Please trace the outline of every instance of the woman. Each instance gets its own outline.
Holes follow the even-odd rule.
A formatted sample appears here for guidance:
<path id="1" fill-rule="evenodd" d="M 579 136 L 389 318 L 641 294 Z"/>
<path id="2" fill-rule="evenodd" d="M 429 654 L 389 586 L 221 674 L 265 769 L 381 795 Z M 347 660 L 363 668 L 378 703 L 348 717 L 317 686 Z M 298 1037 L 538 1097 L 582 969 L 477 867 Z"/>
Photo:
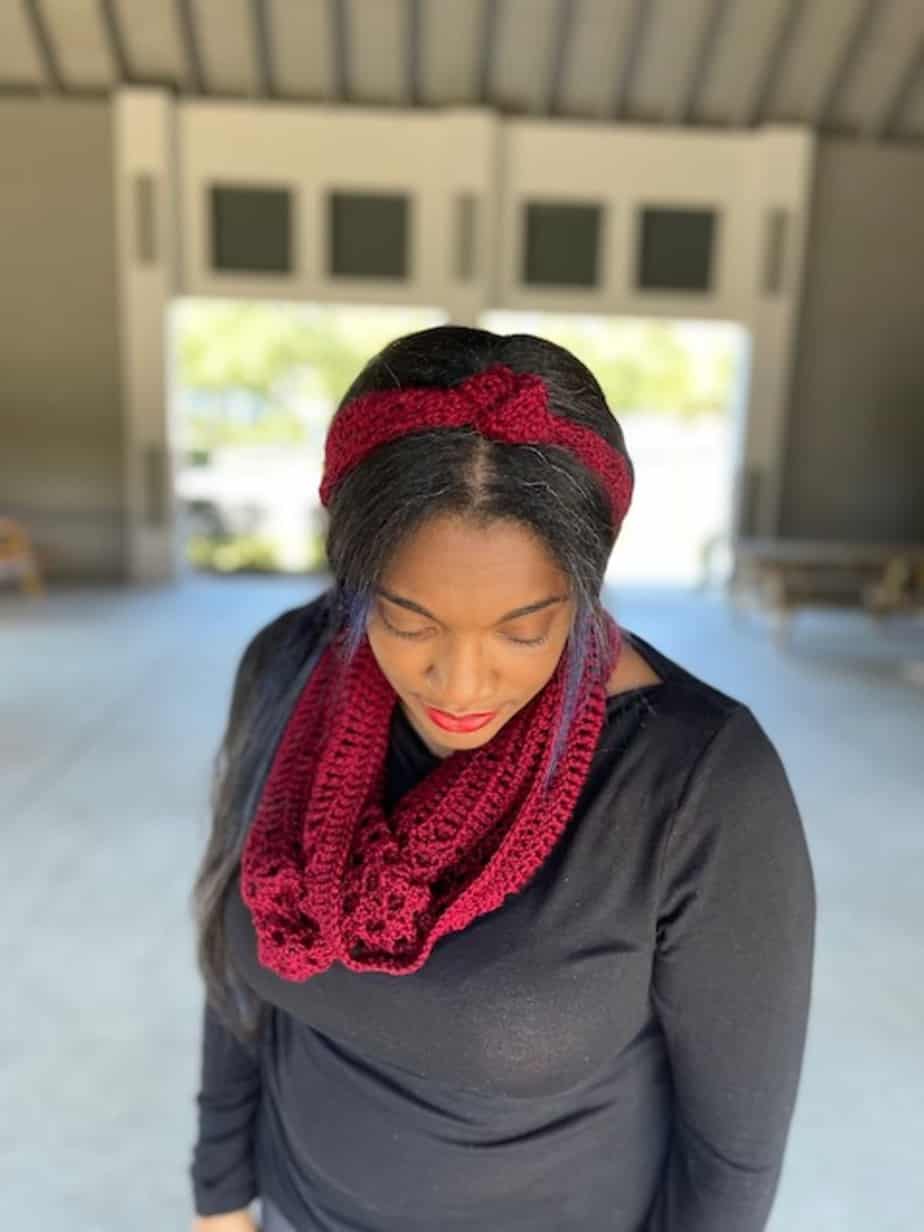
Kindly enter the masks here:
<path id="1" fill-rule="evenodd" d="M 802 1064 L 814 953 L 815 887 L 802 824 L 780 757 L 748 707 L 700 680 L 605 612 L 600 597 L 606 565 L 631 499 L 633 473 L 621 433 L 592 374 L 568 351 L 539 338 L 446 326 L 401 337 L 367 364 L 343 399 L 328 433 L 321 497 L 329 512 L 328 555 L 335 582 L 321 597 L 276 617 L 244 650 L 216 772 L 213 829 L 193 891 L 206 989 L 198 1134 L 190 1170 L 199 1232 L 250 1232 L 255 1198 L 265 1232 L 759 1232 L 776 1192 Z"/>

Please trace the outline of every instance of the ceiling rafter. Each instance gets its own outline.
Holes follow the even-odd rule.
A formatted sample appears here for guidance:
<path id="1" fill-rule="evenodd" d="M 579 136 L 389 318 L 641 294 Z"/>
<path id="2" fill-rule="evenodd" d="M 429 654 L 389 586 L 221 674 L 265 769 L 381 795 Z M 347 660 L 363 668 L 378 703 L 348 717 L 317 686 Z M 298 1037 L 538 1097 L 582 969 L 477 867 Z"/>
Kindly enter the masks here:
<path id="1" fill-rule="evenodd" d="M 817 128 L 825 128 L 831 125 L 833 116 L 846 84 L 859 62 L 864 45 L 868 40 L 883 8 L 883 0 L 859 0 L 855 17 L 841 55 L 833 71 L 817 107 L 813 122 Z"/>
<path id="2" fill-rule="evenodd" d="M 201 94 L 206 92 L 206 83 L 201 52 L 196 31 L 195 18 L 192 5 L 193 0 L 175 0 L 177 19 L 190 82 L 194 93 Z"/>
<path id="3" fill-rule="evenodd" d="M 553 37 L 548 88 L 546 98 L 546 112 L 550 117 L 560 114 L 564 74 L 575 28 L 576 10 L 575 0 L 558 0 Z"/>
<path id="4" fill-rule="evenodd" d="M 865 135 L 877 140 L 885 140 L 898 134 L 903 114 L 924 70 L 924 34 L 912 46 L 909 56 L 899 72 L 894 86 L 878 116 L 870 124 Z"/>
<path id="5" fill-rule="evenodd" d="M 421 73 L 421 54 L 423 31 L 423 17 L 422 0 L 406 0 L 407 6 L 406 32 L 407 37 L 406 54 L 406 89 L 410 106 L 419 106 L 422 102 Z"/>
<path id="6" fill-rule="evenodd" d="M 482 105 L 488 105 L 491 101 L 492 76 L 499 23 L 499 0 L 485 0 L 480 41 L 479 88 L 479 100 Z"/>
<path id="7" fill-rule="evenodd" d="M 65 92 L 65 86 L 48 26 L 38 0 L 24 0 L 24 9 L 34 42 L 44 81 L 44 88 L 61 93 Z"/>
<path id="8" fill-rule="evenodd" d="M 133 74 L 126 45 L 116 11 L 115 0 L 99 0 L 100 14 L 114 71 L 114 76 L 118 84 L 126 84 L 132 80 Z"/>
<path id="9" fill-rule="evenodd" d="M 271 19 L 268 7 L 268 0 L 250 0 L 250 23 L 252 32 L 254 61 L 259 94 L 266 98 L 274 98 L 276 93 L 273 64 Z"/>
<path id="10" fill-rule="evenodd" d="M 329 0 L 329 10 L 332 41 L 332 58 L 334 85 L 334 102 L 348 102 L 350 92 L 348 56 L 348 21 L 344 0 Z"/>
<path id="11" fill-rule="evenodd" d="M 698 21 L 687 38 L 687 54 L 662 90 L 659 119 L 666 124 L 688 127 L 705 121 L 701 110 L 719 54 L 735 58 L 740 51 L 758 57 L 744 96 L 728 110 L 727 125 L 736 129 L 754 128 L 778 115 L 781 89 L 788 85 L 790 62 L 798 52 L 800 88 L 814 89 L 815 98 L 805 122 L 819 133 L 845 131 L 848 103 L 852 114 L 862 99 L 853 92 L 861 72 L 866 89 L 857 119 L 851 119 L 849 136 L 878 142 L 918 136 L 909 129 L 924 74 L 924 32 L 898 10 L 887 14 L 888 5 L 902 3 L 914 10 L 914 0 L 854 0 L 837 15 L 838 43 L 824 42 L 820 14 L 814 14 L 815 0 L 734 0 L 697 0 Z M 118 0 L 92 0 L 92 8 L 112 71 L 103 85 L 83 86 L 68 77 L 70 38 L 77 40 L 81 32 L 66 22 L 59 31 L 50 0 L 16 0 L 31 48 L 32 81 L 0 80 L 0 94 L 58 94 L 73 98 L 106 98 L 114 85 L 150 80 L 128 36 L 132 33 L 127 8 Z M 623 37 L 608 73 L 610 122 L 630 122 L 647 56 L 675 54 L 676 32 L 670 30 L 673 0 L 621 0 Z M 550 46 L 531 93 L 542 114 L 552 118 L 566 114 L 575 41 L 588 35 L 582 23 L 598 20 L 577 0 L 546 0 L 541 9 Z M 210 81 L 206 22 L 221 22 L 221 6 L 198 0 L 171 0 L 185 69 L 177 82 L 171 70 L 161 83 L 201 96 L 219 97 L 224 89 Z M 245 0 L 247 47 L 253 69 L 251 91 L 258 98 L 280 99 L 282 86 L 275 0 Z M 357 95 L 359 62 L 351 59 L 352 22 L 364 21 L 367 0 L 325 0 L 328 25 L 327 65 L 331 73 L 331 101 L 347 103 Z M 413 108 L 427 107 L 426 37 L 436 38 L 441 31 L 428 29 L 428 0 L 393 0 L 404 22 L 401 38 L 403 96 Z M 475 103 L 501 108 L 496 92 L 506 0 L 479 0 L 480 7 L 471 6 L 477 24 Z M 751 3 L 767 5 L 753 22 L 746 17 Z M 866 83 L 867 56 L 875 61 L 876 80 Z M 664 47 L 655 44 L 664 25 Z M 725 46 L 732 35 L 743 45 Z M 813 60 L 815 79 L 805 77 Z"/>
<path id="12" fill-rule="evenodd" d="M 665 118 L 670 123 L 682 125 L 688 123 L 693 115 L 708 69 L 716 50 L 721 29 L 729 10 L 729 0 L 712 0 L 711 8 L 704 23 L 689 75 L 672 111 Z"/>
<path id="13" fill-rule="evenodd" d="M 797 29 L 805 10 L 805 0 L 787 0 L 757 88 L 741 120 L 745 127 L 753 127 L 761 123 L 785 61 L 794 40 Z"/>
<path id="14" fill-rule="evenodd" d="M 616 81 L 611 101 L 610 117 L 615 120 L 623 118 L 641 57 L 641 53 L 646 34 L 650 26 L 655 0 L 636 0 L 629 31 L 625 43 L 622 60 L 616 75 Z"/>

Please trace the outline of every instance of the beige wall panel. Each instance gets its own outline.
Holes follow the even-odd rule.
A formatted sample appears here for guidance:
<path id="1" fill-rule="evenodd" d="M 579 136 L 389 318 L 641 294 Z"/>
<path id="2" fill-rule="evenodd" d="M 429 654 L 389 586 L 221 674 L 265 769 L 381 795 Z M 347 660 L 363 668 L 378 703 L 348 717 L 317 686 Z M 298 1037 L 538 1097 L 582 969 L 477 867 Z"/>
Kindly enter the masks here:
<path id="1" fill-rule="evenodd" d="M 486 272 L 493 268 L 493 225 L 497 119 L 478 109 L 436 112 L 384 110 L 354 106 L 336 107 L 259 106 L 189 102 L 178 107 L 183 248 L 182 285 L 186 294 L 312 299 L 334 302 L 399 303 L 448 306 L 467 317 L 483 304 Z M 329 277 L 324 221 L 329 190 L 408 191 L 417 225 L 412 226 L 409 281 Z M 212 183 L 283 186 L 293 192 L 295 267 L 293 275 L 239 274 L 212 270 L 209 247 L 209 187 Z M 454 212 L 458 193 L 473 193 L 480 202 L 476 260 L 483 280 L 460 283 L 454 278 Z"/>
<path id="2" fill-rule="evenodd" d="M 788 424 L 782 530 L 793 537 L 924 542 L 924 156 L 921 150 L 879 147 L 844 141 L 825 141 L 819 146 L 803 305 Z"/>
<path id="3" fill-rule="evenodd" d="M 122 571 L 121 436 L 118 360 L 111 115 L 110 105 L 99 101 L 0 100 L 0 337 L 2 348 L 3 396 L 0 405 L 0 490 L 4 507 L 24 520 L 32 531 L 49 577 L 119 577 Z"/>
<path id="4" fill-rule="evenodd" d="M 126 567 L 128 576 L 135 582 L 161 582 L 174 578 L 180 569 L 180 548 L 176 532 L 175 461 L 168 414 L 167 361 L 167 309 L 177 290 L 176 252 L 177 242 L 174 105 L 166 91 L 139 88 L 120 90 L 115 98 L 113 140 L 122 386 L 123 448 L 123 500 L 126 511 Z"/>

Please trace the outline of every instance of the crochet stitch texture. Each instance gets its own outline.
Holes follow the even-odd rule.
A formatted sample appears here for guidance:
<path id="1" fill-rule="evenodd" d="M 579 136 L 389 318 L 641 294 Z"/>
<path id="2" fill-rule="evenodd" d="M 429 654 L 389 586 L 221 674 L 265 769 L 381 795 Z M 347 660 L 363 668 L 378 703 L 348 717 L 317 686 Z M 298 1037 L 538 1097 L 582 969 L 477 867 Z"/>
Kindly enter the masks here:
<path id="1" fill-rule="evenodd" d="M 241 861 L 241 894 L 254 920 L 260 963 L 290 981 L 306 980 L 338 961 L 352 970 L 406 974 L 421 968 L 439 937 L 460 929 L 523 887 L 545 860 L 573 813 L 605 720 L 606 688 L 590 654 L 585 668 L 581 699 L 559 765 L 544 794 L 540 788 L 563 698 L 564 654 L 547 684 L 483 746 L 451 754 L 402 797 L 388 816 L 382 805 L 389 727 L 397 698 L 365 638 L 350 665 L 343 664 L 339 638 L 326 647 L 299 696 L 282 737 L 246 839 Z M 617 623 L 608 617 L 612 667 L 623 644 Z M 339 673 L 345 672 L 335 711 L 328 706 Z"/>

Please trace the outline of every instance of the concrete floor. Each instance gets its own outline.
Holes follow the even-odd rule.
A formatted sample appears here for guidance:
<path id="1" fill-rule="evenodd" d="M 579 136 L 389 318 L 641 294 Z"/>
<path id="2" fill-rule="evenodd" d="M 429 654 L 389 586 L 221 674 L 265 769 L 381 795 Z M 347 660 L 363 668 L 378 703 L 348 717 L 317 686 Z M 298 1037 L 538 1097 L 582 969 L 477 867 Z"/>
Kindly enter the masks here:
<path id="1" fill-rule="evenodd" d="M 189 1227 L 188 1161 L 193 1137 L 200 1000 L 187 895 L 207 831 L 207 767 L 224 720 L 233 666 L 249 634 L 272 615 L 312 595 L 317 585 L 289 579 L 191 579 L 172 591 L 93 589 L 60 592 L 42 604 L 0 596 L 0 811 L 6 868 L 0 937 L 8 993 L 0 1030 L 0 1186 L 4 1226 L 20 1232 L 158 1232 Z M 653 588 L 611 595 L 610 608 L 627 625 L 696 673 L 750 704 L 784 757 L 804 818 L 816 876 L 819 910 L 813 1005 L 803 1078 L 770 1232 L 913 1232 L 924 1224 L 924 904 L 924 692 L 897 671 L 903 659 L 924 657 L 924 624 L 903 618 L 877 632 L 858 615 L 817 613 L 799 616 L 786 649 L 775 648 L 758 618 L 732 619 L 719 599 Z"/>

